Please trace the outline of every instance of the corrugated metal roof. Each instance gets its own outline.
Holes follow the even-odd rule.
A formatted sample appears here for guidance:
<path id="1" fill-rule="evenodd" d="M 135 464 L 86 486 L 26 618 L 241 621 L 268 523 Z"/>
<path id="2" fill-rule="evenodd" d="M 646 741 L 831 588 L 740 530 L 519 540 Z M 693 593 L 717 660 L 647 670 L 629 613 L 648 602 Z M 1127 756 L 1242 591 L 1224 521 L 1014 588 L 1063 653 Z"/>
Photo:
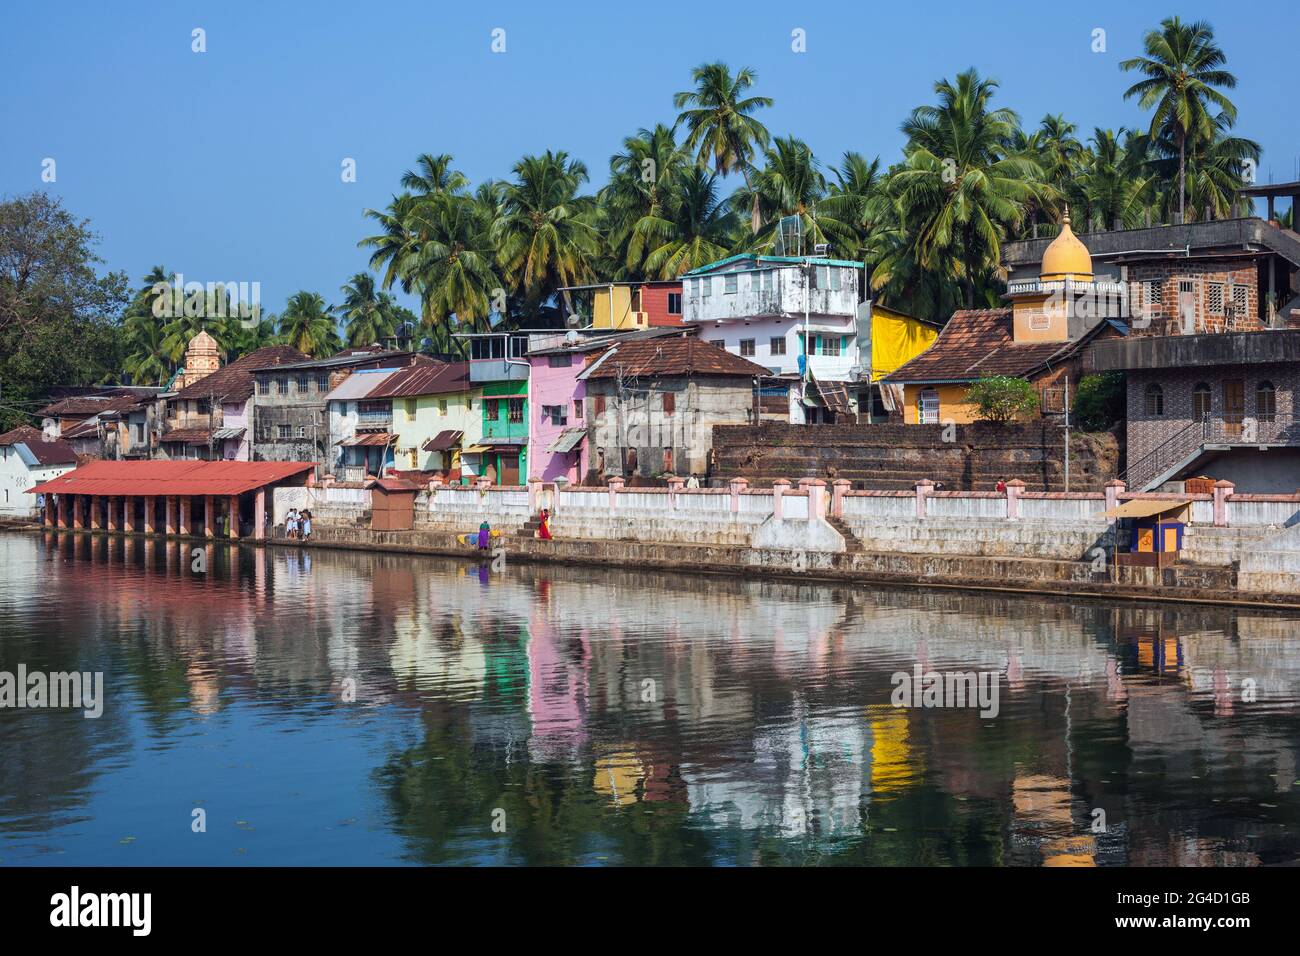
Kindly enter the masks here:
<path id="1" fill-rule="evenodd" d="M 396 436 L 386 432 L 377 433 L 360 433 L 350 438 L 341 440 L 335 444 L 347 447 L 362 447 L 385 446 L 395 440 Z"/>
<path id="2" fill-rule="evenodd" d="M 547 451 L 553 453 L 568 453 L 582 443 L 586 436 L 586 430 L 582 428 L 571 428 L 565 430 L 552 442 Z"/>
<path id="3" fill-rule="evenodd" d="M 346 378 L 334 389 L 325 396 L 325 402 L 340 400 L 352 400 L 366 397 L 370 392 L 396 373 L 397 369 L 376 369 L 374 370 L 359 370 L 354 372 Z"/>
<path id="4" fill-rule="evenodd" d="M 413 397 L 423 395 L 448 393 L 471 389 L 468 361 L 434 365 L 430 364 L 411 366 L 400 370 L 368 394 L 369 398 Z"/>
<path id="5" fill-rule="evenodd" d="M 234 495 L 276 483 L 314 469 L 316 464 L 309 462 L 175 461 L 92 461 L 63 475 L 29 489 L 29 493 L 49 493 L 99 495 Z"/>
<path id="6" fill-rule="evenodd" d="M 62 440 L 46 441 L 43 438 L 16 443 L 14 447 L 20 457 L 30 466 L 46 466 L 60 464 L 76 464 L 76 453 L 68 443 Z"/>
<path id="7" fill-rule="evenodd" d="M 456 430 L 444 430 L 434 437 L 424 442 L 421 448 L 426 451 L 440 451 L 449 450 L 461 441 L 464 432 Z"/>

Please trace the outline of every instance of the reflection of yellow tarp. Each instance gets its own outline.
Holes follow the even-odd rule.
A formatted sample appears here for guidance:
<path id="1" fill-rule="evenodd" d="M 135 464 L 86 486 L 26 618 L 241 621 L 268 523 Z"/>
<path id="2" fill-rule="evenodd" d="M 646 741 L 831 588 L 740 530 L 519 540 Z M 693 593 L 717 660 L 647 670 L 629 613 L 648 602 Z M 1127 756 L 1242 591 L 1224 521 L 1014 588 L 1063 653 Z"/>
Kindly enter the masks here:
<path id="1" fill-rule="evenodd" d="M 938 329 L 907 316 L 879 306 L 873 306 L 871 320 L 871 376 L 873 382 L 896 370 L 929 348 L 938 335 Z"/>
<path id="2" fill-rule="evenodd" d="M 638 786 L 645 779 L 646 773 L 644 765 L 633 751 L 623 751 L 599 758 L 595 763 L 595 773 L 593 781 L 593 788 L 597 793 L 607 797 L 617 806 L 626 806 L 636 802 L 638 798 Z"/>
<path id="3" fill-rule="evenodd" d="M 916 774 L 912 764 L 912 750 L 909 740 L 909 726 L 907 712 L 891 705 L 871 705 L 866 709 L 872 737 L 870 783 L 872 791 L 878 794 L 901 791 L 915 783 Z"/>
<path id="4" fill-rule="evenodd" d="M 1172 500 L 1130 500 L 1113 509 L 1100 513 L 1097 517 L 1112 518 L 1136 518 L 1147 517 L 1182 508 L 1190 503 L 1190 499 Z"/>

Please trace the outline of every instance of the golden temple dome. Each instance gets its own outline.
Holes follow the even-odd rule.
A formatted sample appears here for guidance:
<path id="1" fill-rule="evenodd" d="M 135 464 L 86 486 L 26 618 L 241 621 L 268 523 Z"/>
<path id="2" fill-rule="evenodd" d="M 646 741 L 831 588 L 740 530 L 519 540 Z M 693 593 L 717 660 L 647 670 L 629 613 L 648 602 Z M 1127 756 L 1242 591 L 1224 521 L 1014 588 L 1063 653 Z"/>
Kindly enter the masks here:
<path id="1" fill-rule="evenodd" d="M 1071 228 L 1068 206 L 1065 213 L 1061 232 L 1048 246 L 1043 256 L 1040 279 L 1045 280 L 1069 279 L 1091 281 L 1094 275 L 1089 251 L 1082 241 L 1077 238 Z"/>

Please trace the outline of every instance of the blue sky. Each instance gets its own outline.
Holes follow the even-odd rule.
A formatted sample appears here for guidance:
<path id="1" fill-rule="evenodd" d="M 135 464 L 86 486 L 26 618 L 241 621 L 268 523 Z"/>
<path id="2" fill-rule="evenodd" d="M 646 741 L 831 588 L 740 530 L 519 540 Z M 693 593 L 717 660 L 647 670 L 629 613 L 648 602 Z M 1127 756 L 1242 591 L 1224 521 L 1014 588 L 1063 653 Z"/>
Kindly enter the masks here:
<path id="1" fill-rule="evenodd" d="M 264 307 L 277 312 L 290 293 L 306 287 L 338 301 L 338 286 L 367 263 L 356 242 L 370 231 L 362 209 L 385 206 L 418 152 L 451 153 L 470 178 L 505 177 L 521 154 L 561 148 L 587 162 L 597 187 L 624 136 L 675 116 L 670 96 L 688 86 L 691 67 L 715 59 L 758 70 L 758 91 L 776 100 L 763 118 L 774 134 L 797 133 L 830 165 L 848 148 L 894 162 L 902 145 L 899 124 L 914 105 L 933 101 L 933 83 L 972 65 L 1002 82 L 998 105 L 1011 106 L 1029 126 L 1047 112 L 1062 112 L 1082 129 L 1142 125 L 1144 115 L 1121 95 L 1133 77 L 1118 70 L 1119 61 L 1140 51 L 1142 33 L 1171 13 L 1210 20 L 1237 76 L 1238 130 L 1264 146 L 1260 180 L 1297 179 L 1300 127 L 1292 100 L 1300 12 L 1294 0 L 1263 0 L 1242 8 L 1210 3 L 1057 5 L 1050 3 L 645 3 L 387 3 L 147 2 L 11 4 L 4 14 L 0 53 L 7 82 L 0 87 L 0 195 L 48 188 L 99 230 L 107 268 L 126 270 L 135 282 L 155 263 L 183 271 L 188 281 L 260 281 Z M 207 53 L 191 52 L 191 30 L 206 30 Z M 806 30 L 807 53 L 791 52 L 791 30 Z M 343 158 L 356 159 L 357 182 L 340 181 Z M 56 159 L 57 182 L 42 183 L 42 160 Z M 491 52 L 494 28 L 505 29 L 506 53 Z M 1095 28 L 1106 30 L 1106 53 L 1091 52 Z"/>

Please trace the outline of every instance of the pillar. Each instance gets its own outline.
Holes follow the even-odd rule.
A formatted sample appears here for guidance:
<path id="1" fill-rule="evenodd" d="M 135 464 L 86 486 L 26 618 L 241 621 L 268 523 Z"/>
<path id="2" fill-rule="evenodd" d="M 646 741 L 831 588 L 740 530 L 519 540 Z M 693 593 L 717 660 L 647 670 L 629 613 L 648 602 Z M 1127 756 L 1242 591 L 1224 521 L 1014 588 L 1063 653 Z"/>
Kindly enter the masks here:
<path id="1" fill-rule="evenodd" d="M 1126 486 L 1124 481 L 1117 479 L 1113 479 L 1104 485 L 1105 503 L 1105 510 L 1110 511 L 1119 506 L 1119 497 L 1125 490 Z M 1111 519 L 1112 524 L 1116 519 Z"/>
<path id="2" fill-rule="evenodd" d="M 617 495 L 623 488 L 625 484 L 625 480 L 620 476 L 614 476 L 609 479 L 608 487 L 609 507 L 611 512 L 617 511 Z"/>
<path id="3" fill-rule="evenodd" d="M 128 534 L 133 533 L 135 529 L 134 524 L 134 514 L 135 496 L 123 496 L 122 519 L 122 523 L 123 531 Z"/>
<path id="4" fill-rule="evenodd" d="M 166 496 L 164 500 L 165 523 L 164 526 L 166 535 L 171 536 L 175 535 L 176 531 L 176 498 L 173 496 Z"/>
<path id="5" fill-rule="evenodd" d="M 773 518 L 779 520 L 783 519 L 783 504 L 782 499 L 791 486 L 791 482 L 786 479 L 778 479 L 773 482 Z"/>
<path id="6" fill-rule="evenodd" d="M 744 478 L 734 478 L 729 481 L 730 503 L 730 510 L 732 514 L 737 514 L 740 509 L 740 496 L 747 488 L 748 484 L 748 480 Z"/>
<path id="7" fill-rule="evenodd" d="M 203 535 L 206 539 L 214 537 L 214 526 L 215 510 L 214 497 L 210 495 L 203 496 Z"/>
<path id="8" fill-rule="evenodd" d="M 1228 527 L 1227 504 L 1228 498 L 1233 495 L 1235 487 L 1232 482 L 1225 480 L 1218 480 L 1213 487 L 1213 523 L 1215 527 Z"/>
<path id="9" fill-rule="evenodd" d="M 60 529 L 68 529 L 70 521 L 71 501 L 71 496 L 62 492 L 58 497 L 57 514 L 57 527 Z"/>
<path id="10" fill-rule="evenodd" d="M 191 498 L 188 496 L 179 496 L 179 534 L 183 536 L 188 536 L 191 532 Z"/>
<path id="11" fill-rule="evenodd" d="M 254 539 L 260 541 L 265 539 L 266 488 L 262 487 L 256 491 L 255 500 Z"/>
<path id="12" fill-rule="evenodd" d="M 540 478 L 532 477 L 527 480 L 529 514 L 536 514 L 539 510 L 539 503 L 542 481 Z"/>
<path id="13" fill-rule="evenodd" d="M 927 498 L 933 491 L 934 483 L 928 479 L 922 479 L 916 483 L 915 489 L 916 495 L 916 517 L 923 520 L 927 515 Z"/>
<path id="14" fill-rule="evenodd" d="M 799 481 L 800 490 L 806 492 L 808 503 L 808 522 L 824 519 L 826 511 L 826 502 L 825 497 L 826 481 L 816 478 L 804 478 Z"/>
<path id="15" fill-rule="evenodd" d="M 851 488 L 851 480 L 842 479 L 835 479 L 832 484 L 831 515 L 836 518 L 842 518 L 844 507 L 844 497 Z"/>
<path id="16" fill-rule="evenodd" d="M 45 506 L 43 516 L 43 523 L 46 528 L 52 528 L 56 526 L 55 497 L 52 493 L 45 493 Z"/>
<path id="17" fill-rule="evenodd" d="M 85 523 L 84 516 L 86 501 L 86 496 L 82 495 L 75 495 L 72 501 L 72 526 L 74 530 L 83 530 Z"/>
<path id="18" fill-rule="evenodd" d="M 1014 479 L 1006 483 L 1007 516 L 1008 520 L 1016 521 L 1020 519 L 1020 498 L 1026 486 L 1022 480 Z"/>
<path id="19" fill-rule="evenodd" d="M 146 496 L 144 499 L 144 530 L 146 534 L 153 534 L 155 531 L 156 501 L 156 496 Z"/>
<path id="20" fill-rule="evenodd" d="M 107 530 L 111 532 L 116 532 L 119 528 L 120 513 L 116 503 L 116 496 L 109 496 L 104 498 L 105 522 Z"/>
<path id="21" fill-rule="evenodd" d="M 228 500 L 228 535 L 231 540 L 239 538 L 239 499 L 237 495 L 231 495 Z"/>
<path id="22" fill-rule="evenodd" d="M 89 522 L 89 526 L 92 531 L 97 531 L 101 530 L 103 526 L 102 517 L 102 503 L 100 498 L 96 496 L 88 496 Z"/>
<path id="23" fill-rule="evenodd" d="M 667 479 L 669 491 L 669 506 L 670 510 L 675 510 L 678 506 L 678 494 L 684 489 L 685 479 L 675 476 Z"/>

